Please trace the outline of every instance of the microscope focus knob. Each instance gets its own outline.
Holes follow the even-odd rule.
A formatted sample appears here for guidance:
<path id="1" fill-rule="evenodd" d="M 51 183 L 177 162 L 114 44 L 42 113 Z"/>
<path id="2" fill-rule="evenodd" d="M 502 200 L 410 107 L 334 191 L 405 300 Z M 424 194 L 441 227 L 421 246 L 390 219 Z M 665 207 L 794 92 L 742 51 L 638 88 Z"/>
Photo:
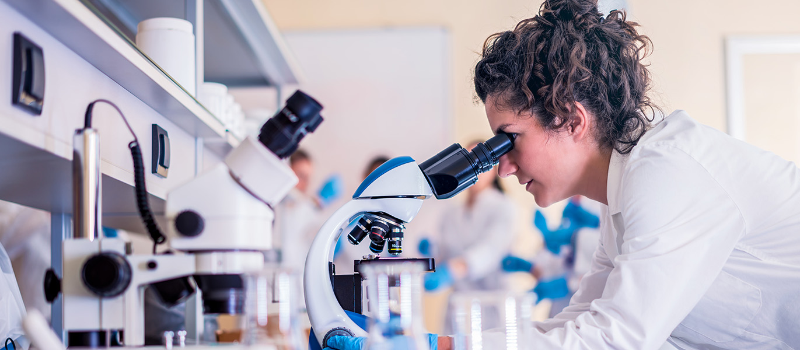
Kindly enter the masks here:
<path id="1" fill-rule="evenodd" d="M 175 219 L 175 228 L 181 235 L 189 237 L 194 237 L 200 235 L 204 229 L 204 221 L 202 217 L 196 212 L 191 210 L 186 210 L 178 214 Z"/>
<path id="2" fill-rule="evenodd" d="M 131 282 L 132 278 L 132 272 L 131 267 L 123 255 L 115 252 L 103 252 L 90 257 L 84 264 L 82 270 L 82 278 L 85 286 L 93 293 L 101 297 L 114 297 L 120 295 L 127 289 Z"/>
<path id="3" fill-rule="evenodd" d="M 57 275 L 53 269 L 47 269 L 44 279 L 44 289 L 45 297 L 48 303 L 52 303 L 58 296 L 61 291 L 61 282 Z"/>

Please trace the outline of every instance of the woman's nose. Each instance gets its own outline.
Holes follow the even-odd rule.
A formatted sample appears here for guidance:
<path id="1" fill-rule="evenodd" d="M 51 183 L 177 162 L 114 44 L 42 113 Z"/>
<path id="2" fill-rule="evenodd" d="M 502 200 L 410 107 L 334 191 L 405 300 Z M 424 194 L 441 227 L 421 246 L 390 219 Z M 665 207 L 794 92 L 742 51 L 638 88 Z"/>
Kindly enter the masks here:
<path id="1" fill-rule="evenodd" d="M 515 163 L 511 157 L 510 153 L 504 155 L 500 157 L 498 168 L 498 175 L 503 178 L 513 175 L 518 171 L 518 167 Z"/>

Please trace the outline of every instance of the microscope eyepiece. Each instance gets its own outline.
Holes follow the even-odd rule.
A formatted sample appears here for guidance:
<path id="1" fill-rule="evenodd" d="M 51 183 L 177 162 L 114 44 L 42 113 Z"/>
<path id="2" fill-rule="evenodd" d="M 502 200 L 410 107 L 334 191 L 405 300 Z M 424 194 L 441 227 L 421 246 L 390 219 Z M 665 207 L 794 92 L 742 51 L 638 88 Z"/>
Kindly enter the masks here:
<path id="1" fill-rule="evenodd" d="M 308 95 L 298 89 L 286 102 L 286 106 L 277 113 L 262 126 L 259 136 L 259 141 L 271 151 L 280 158 L 285 158 L 291 155 L 298 147 L 299 143 L 307 134 L 315 131 L 324 118 L 319 114 L 323 107 L 319 103 Z"/>
<path id="2" fill-rule="evenodd" d="M 486 172 L 499 163 L 499 158 L 513 149 L 514 136 L 507 133 L 501 133 L 479 144 L 470 152 L 457 143 L 450 146 L 438 154 L 420 164 L 421 169 L 425 175 L 437 199 L 445 199 L 454 196 L 475 183 L 479 174 Z"/>

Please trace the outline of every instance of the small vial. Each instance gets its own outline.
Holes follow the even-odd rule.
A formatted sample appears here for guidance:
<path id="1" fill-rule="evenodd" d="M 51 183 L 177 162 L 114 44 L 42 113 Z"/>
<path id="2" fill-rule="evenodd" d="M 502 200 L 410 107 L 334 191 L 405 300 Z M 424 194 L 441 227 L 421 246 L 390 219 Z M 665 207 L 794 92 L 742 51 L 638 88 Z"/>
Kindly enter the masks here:
<path id="1" fill-rule="evenodd" d="M 176 333 L 178 334 L 179 346 L 183 348 L 184 347 L 186 346 L 186 339 L 187 333 L 185 330 L 181 330 Z"/>
<path id="2" fill-rule="evenodd" d="M 171 350 L 173 346 L 174 332 L 172 331 L 165 331 L 163 334 L 164 343 L 165 347 L 167 350 Z"/>

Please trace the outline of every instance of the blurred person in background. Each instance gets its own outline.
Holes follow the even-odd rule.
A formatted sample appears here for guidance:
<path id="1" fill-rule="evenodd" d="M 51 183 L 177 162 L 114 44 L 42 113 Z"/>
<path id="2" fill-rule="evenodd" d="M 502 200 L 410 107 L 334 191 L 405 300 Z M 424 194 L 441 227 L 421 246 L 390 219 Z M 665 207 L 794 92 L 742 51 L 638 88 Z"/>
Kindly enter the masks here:
<path id="1" fill-rule="evenodd" d="M 568 305 L 571 297 L 578 288 L 582 276 L 589 271 L 592 256 L 599 243 L 599 203 L 580 196 L 573 196 L 568 201 L 563 211 L 560 224 L 556 229 L 550 229 L 544 216 L 540 210 L 536 210 L 534 216 L 534 226 L 541 232 L 544 244 L 543 248 L 531 261 L 512 255 L 506 256 L 502 263 L 503 270 L 507 272 L 523 272 L 532 274 L 537 279 L 537 285 L 533 290 L 537 295 L 539 301 L 546 299 L 551 300 L 550 317 L 555 316 Z"/>
<path id="2" fill-rule="evenodd" d="M 320 212 L 323 207 L 337 199 L 340 195 L 342 186 L 340 177 L 335 174 L 329 177 L 318 192 L 314 194 L 309 193 L 310 181 L 314 171 L 314 165 L 311 157 L 305 150 L 299 149 L 292 154 L 289 159 L 290 167 L 298 178 L 298 183 L 280 202 L 275 208 L 275 221 L 273 235 L 275 246 L 280 248 L 282 266 L 296 272 L 299 276 L 303 276 L 306 258 L 312 242 L 321 224 Z"/>
<path id="3" fill-rule="evenodd" d="M 43 284 L 45 271 L 51 266 L 50 235 L 50 213 L 5 201 L 0 201 L 0 271 L 0 323 L 0 341 L 4 341 L 8 349 L 20 349 L 27 349 L 30 345 L 24 334 L 22 322 L 28 310 L 37 309 L 50 320 L 51 308 L 45 299 Z"/>
<path id="4" fill-rule="evenodd" d="M 17 279 L 22 298 L 26 309 L 37 309 L 50 320 L 51 308 L 45 299 L 43 286 L 45 271 L 51 267 L 50 214 L 51 213 L 0 200 L 0 242 L 7 252 Z"/>
<path id="5" fill-rule="evenodd" d="M 514 225 L 516 211 L 513 202 L 504 194 L 496 172 L 491 171 L 479 175 L 477 182 L 466 190 L 465 202 L 458 202 L 446 209 L 441 216 L 440 229 L 436 243 L 429 239 L 420 240 L 419 249 L 421 254 L 435 257 L 437 267 L 436 272 L 425 274 L 425 290 L 433 291 L 452 286 L 455 291 L 490 290 L 504 289 L 501 266 L 501 261 L 510 251 L 515 238 Z M 474 148 L 480 141 L 469 143 L 468 150 Z"/>

